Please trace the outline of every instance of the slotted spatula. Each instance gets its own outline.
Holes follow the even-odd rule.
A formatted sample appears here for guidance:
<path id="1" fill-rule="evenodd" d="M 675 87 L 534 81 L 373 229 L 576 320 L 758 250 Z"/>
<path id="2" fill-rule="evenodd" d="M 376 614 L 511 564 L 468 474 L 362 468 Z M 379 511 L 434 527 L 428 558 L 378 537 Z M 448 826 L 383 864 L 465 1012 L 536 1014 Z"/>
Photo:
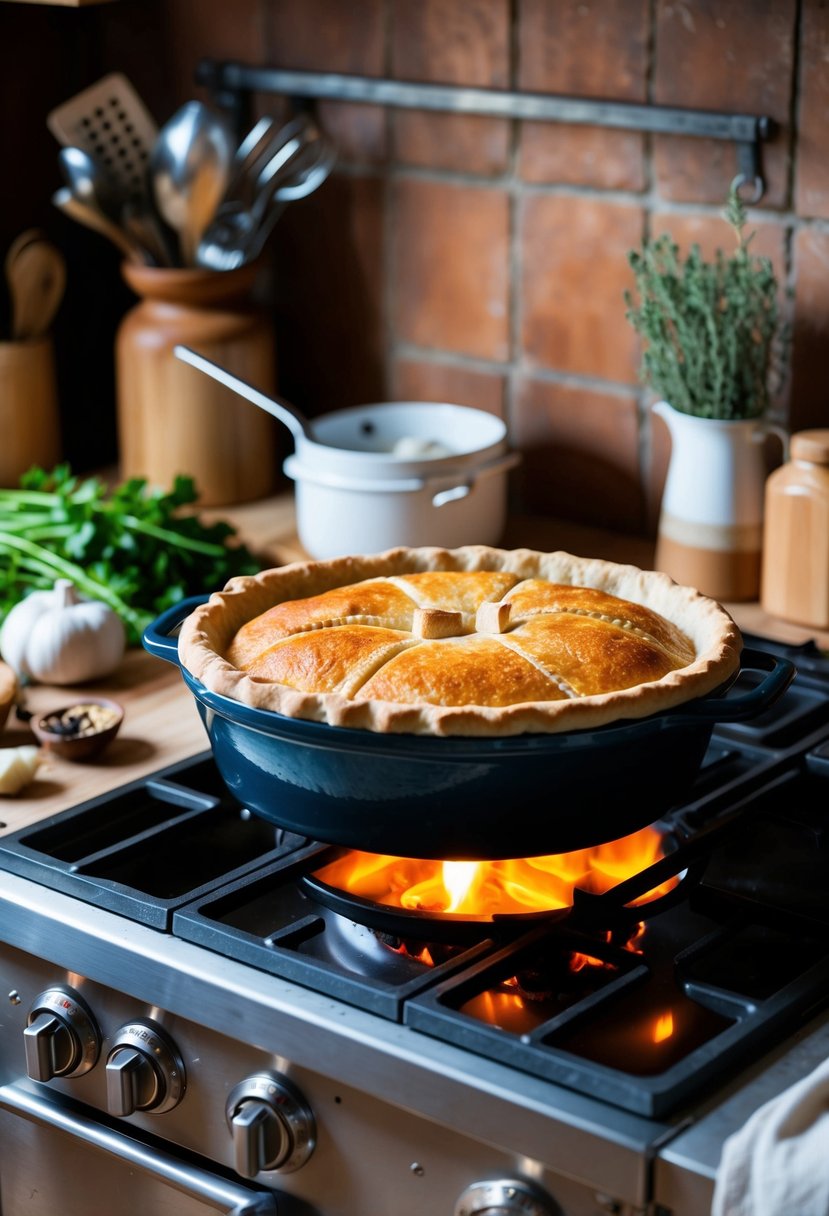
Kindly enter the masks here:
<path id="1" fill-rule="evenodd" d="M 158 131 L 157 125 L 129 80 L 121 72 L 108 75 L 62 104 L 47 115 L 47 127 L 62 145 L 82 147 L 98 161 L 124 198 L 139 197 L 145 190 L 146 171 L 151 149 Z"/>

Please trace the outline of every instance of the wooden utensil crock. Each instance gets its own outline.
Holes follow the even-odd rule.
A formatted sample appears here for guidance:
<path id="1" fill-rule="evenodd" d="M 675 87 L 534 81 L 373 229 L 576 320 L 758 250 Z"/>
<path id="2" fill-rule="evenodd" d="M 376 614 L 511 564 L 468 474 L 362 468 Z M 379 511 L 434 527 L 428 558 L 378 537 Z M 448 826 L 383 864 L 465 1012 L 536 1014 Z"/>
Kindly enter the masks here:
<path id="1" fill-rule="evenodd" d="M 0 342 L 0 487 L 15 488 L 22 474 L 35 464 L 49 470 L 60 460 L 61 446 L 53 341 L 51 335 L 26 340 Z"/>
<path id="2" fill-rule="evenodd" d="M 274 341 L 267 317 L 249 301 L 256 274 L 255 265 L 224 273 L 198 269 L 164 269 L 124 263 L 121 270 L 127 283 L 141 299 L 123 318 L 115 340 L 120 468 L 122 477 L 144 477 L 153 485 L 168 488 L 178 473 L 194 477 L 201 506 L 233 504 L 265 497 L 275 485 L 276 423 L 259 409 L 174 358 L 173 349 L 179 343 L 192 347 L 267 393 L 276 391 Z"/>

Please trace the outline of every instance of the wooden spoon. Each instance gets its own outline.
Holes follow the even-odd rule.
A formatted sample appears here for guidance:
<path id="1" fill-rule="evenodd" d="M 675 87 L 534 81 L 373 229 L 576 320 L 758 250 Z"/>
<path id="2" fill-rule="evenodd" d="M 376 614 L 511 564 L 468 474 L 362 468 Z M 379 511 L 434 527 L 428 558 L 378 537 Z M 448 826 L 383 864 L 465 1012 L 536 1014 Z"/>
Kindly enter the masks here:
<path id="1" fill-rule="evenodd" d="M 64 294 L 66 279 L 66 264 L 63 256 L 56 246 L 37 230 L 33 229 L 21 234 L 11 245 L 5 261 L 5 272 L 10 292 L 12 307 L 11 335 L 14 340 L 25 340 L 40 337 L 47 333 Z"/>

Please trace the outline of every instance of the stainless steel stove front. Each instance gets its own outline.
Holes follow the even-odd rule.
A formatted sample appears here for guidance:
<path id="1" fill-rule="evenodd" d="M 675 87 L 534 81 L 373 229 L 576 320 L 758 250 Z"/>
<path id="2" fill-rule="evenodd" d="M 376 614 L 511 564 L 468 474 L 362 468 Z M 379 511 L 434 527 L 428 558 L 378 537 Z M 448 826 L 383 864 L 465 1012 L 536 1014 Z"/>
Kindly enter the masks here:
<path id="1" fill-rule="evenodd" d="M 0 1210 L 3 1216 L 103 1216 L 116 1209 L 125 1216 L 173 1213 L 183 1216 L 214 1210 L 329 1216 L 478 1216 L 484 1212 L 530 1216 L 599 1216 L 610 1211 L 628 1216 L 648 1210 L 649 1168 L 656 1144 L 675 1129 L 618 1111 L 228 960 L 11 875 L 0 876 L 0 994 Z M 231 1134 L 226 1107 L 237 1086 L 263 1075 L 284 1080 L 308 1114 L 312 1149 L 284 1167 L 243 1178 L 245 1156 Z M 71 1075 L 35 1082 L 28 1077 L 24 1033 L 40 994 L 58 990 L 80 999 L 101 1032 L 97 1058 Z M 129 1072 L 130 1026 L 149 1029 L 180 1054 L 180 1101 L 152 1110 L 131 1109 L 132 1082 L 113 1080 L 112 1057 Z M 257 1153 L 256 1111 L 253 1106 L 248 1144 Z M 41 1047 L 41 1061 L 50 1073 L 48 1050 Z M 29 1067 L 38 1054 L 29 1041 Z"/>
<path id="2" fill-rule="evenodd" d="M 689 1112 L 662 1121 L 642 1118 L 417 1032 L 10 874 L 0 873 L 0 1216 L 157 1216 L 200 1216 L 207 1211 L 298 1216 L 586 1216 L 704 1216 L 710 1206 L 721 1144 L 758 1106 L 812 1070 L 829 1051 L 829 1013 L 824 1011 Z M 262 1078 L 279 1081 L 299 1104 L 299 1134 L 278 1170 L 256 1171 L 261 1118 L 254 1101 L 242 1115 L 248 1129 L 234 1140 L 228 1121 L 227 1103 L 261 1094 Z M 96 1052 L 72 1060 L 71 1075 L 35 1082 L 26 1074 L 67 1062 L 65 1039 L 52 1057 L 34 1028 L 23 1034 L 45 993 L 46 1017 L 61 1010 L 60 993 L 87 1009 L 101 1035 Z M 160 1044 L 181 1088 L 176 1102 L 161 1092 L 156 1110 L 133 1109 L 152 1089 L 131 1079 L 131 1052 Z M 265 1142 L 275 1151 L 272 1125 Z"/>

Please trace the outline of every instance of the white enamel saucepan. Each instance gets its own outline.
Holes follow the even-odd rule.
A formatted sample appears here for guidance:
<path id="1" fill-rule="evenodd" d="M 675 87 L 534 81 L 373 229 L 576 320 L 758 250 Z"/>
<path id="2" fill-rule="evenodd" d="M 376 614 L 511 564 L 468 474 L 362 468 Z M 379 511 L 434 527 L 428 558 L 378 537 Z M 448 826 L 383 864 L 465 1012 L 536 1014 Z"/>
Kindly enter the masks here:
<path id="1" fill-rule="evenodd" d="M 508 449 L 505 422 L 488 412 L 460 405 L 425 402 L 397 402 L 358 406 L 335 411 L 310 421 L 286 401 L 266 395 L 187 347 L 176 346 L 175 355 L 272 414 L 292 431 L 296 451 L 284 462 L 284 471 L 296 484 L 297 531 L 302 546 L 313 558 L 322 559 L 354 553 L 377 552 L 400 545 L 415 547 L 431 545 L 453 548 L 468 544 L 496 545 L 504 528 L 507 502 L 507 473 L 521 458 Z"/>

